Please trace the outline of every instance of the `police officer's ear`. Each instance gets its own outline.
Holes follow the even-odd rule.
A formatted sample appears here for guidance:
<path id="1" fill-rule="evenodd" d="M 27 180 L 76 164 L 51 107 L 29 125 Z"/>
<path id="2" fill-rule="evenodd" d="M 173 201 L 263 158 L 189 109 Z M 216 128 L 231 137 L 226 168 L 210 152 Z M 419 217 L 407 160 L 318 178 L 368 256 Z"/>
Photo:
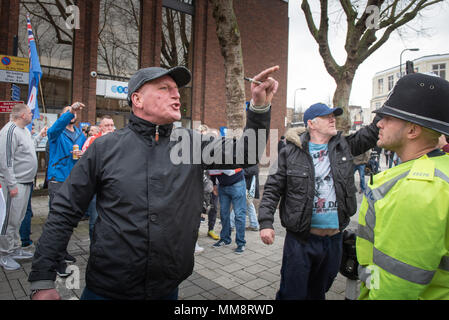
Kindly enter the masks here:
<path id="1" fill-rule="evenodd" d="M 406 124 L 406 131 L 408 139 L 413 140 L 419 137 L 420 137 L 423 132 L 423 128 L 417 124 L 411 123 L 410 122 Z"/>

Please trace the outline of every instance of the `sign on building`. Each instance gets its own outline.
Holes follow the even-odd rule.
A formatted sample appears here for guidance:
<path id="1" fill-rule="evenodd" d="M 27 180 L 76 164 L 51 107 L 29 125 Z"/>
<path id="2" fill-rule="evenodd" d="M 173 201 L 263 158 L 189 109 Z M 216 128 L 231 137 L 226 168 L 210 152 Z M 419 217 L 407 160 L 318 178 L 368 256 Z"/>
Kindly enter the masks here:
<path id="1" fill-rule="evenodd" d="M 11 113 L 13 107 L 17 104 L 24 103 L 23 101 L 0 101 L 0 113 Z"/>
<path id="2" fill-rule="evenodd" d="M 14 56 L 0 55 L 0 82 L 19 83 L 24 84 L 28 84 L 29 80 L 29 58 L 16 57 Z"/>
<path id="3" fill-rule="evenodd" d="M 126 100 L 128 95 L 128 83 L 119 81 L 107 80 L 98 79 L 97 84 L 96 95 L 106 98 Z"/>
<path id="4" fill-rule="evenodd" d="M 20 87 L 14 84 L 12 84 L 11 91 L 11 99 L 14 101 L 19 101 L 20 99 L 21 91 Z"/>

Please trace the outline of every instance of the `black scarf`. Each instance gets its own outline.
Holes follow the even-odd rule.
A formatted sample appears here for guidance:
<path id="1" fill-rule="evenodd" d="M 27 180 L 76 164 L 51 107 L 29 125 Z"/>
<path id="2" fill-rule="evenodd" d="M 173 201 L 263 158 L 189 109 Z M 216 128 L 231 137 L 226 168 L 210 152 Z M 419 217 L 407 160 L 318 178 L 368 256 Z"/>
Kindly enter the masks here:
<path id="1" fill-rule="evenodd" d="M 150 122 L 138 117 L 131 113 L 129 121 L 129 125 L 130 129 L 134 131 L 137 134 L 141 136 L 148 142 L 152 145 L 154 143 L 158 144 L 156 133 L 156 126 L 159 137 L 169 137 L 173 128 L 173 124 L 160 125 L 158 126 Z"/>

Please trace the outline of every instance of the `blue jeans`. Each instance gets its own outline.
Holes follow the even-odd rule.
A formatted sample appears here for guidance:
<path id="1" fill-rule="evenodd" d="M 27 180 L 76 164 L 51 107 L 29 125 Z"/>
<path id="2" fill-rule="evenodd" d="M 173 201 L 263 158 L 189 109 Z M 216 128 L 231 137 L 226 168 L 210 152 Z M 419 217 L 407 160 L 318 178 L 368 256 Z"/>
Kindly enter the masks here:
<path id="1" fill-rule="evenodd" d="M 230 186 L 219 186 L 220 215 L 222 227 L 220 234 L 220 240 L 221 240 L 228 244 L 231 243 L 230 209 L 231 203 L 235 212 L 236 235 L 235 239 L 237 246 L 243 246 L 246 244 L 245 237 L 246 209 L 246 181 L 243 179 Z"/>
<path id="2" fill-rule="evenodd" d="M 258 221 L 257 214 L 255 207 L 253 203 L 253 200 L 248 200 L 247 203 L 247 212 L 249 219 L 250 227 L 256 228 L 259 229 L 259 225 Z"/>
<path id="3" fill-rule="evenodd" d="M 113 300 L 102 296 L 98 295 L 90 290 L 86 287 L 85 288 L 80 298 L 80 300 Z M 177 287 L 173 292 L 168 295 L 164 297 L 159 298 L 156 300 L 178 300 L 178 296 L 179 288 Z"/>
<path id="4" fill-rule="evenodd" d="M 355 165 L 354 168 L 354 175 L 357 170 L 359 172 L 360 182 L 360 188 L 363 193 L 364 193 L 366 189 L 365 178 L 365 169 L 366 165 L 365 164 L 361 164 L 359 165 Z"/>
<path id="5" fill-rule="evenodd" d="M 30 238 L 31 230 L 31 219 L 33 215 L 31 204 L 32 193 L 33 189 L 33 185 L 31 185 L 31 189 L 28 203 L 26 213 L 20 227 L 19 232 L 22 244 L 22 246 L 27 246 L 32 244 L 32 242 Z"/>
<path id="6" fill-rule="evenodd" d="M 250 226 L 251 227 L 259 229 L 259 225 L 258 221 L 257 214 L 255 207 L 253 203 L 253 200 L 248 200 L 247 198 L 247 210 L 246 212 L 249 218 L 249 222 Z M 235 227 L 235 214 L 233 209 L 230 214 L 230 220 L 231 228 L 234 229 Z"/>
<path id="7" fill-rule="evenodd" d="M 318 236 L 310 234 L 307 242 L 302 242 L 297 239 L 289 232 L 287 232 L 284 245 L 281 272 L 280 290 L 276 294 L 276 300 L 325 300 L 325 294 L 330 288 L 339 270 L 342 256 L 342 233 L 331 236 Z"/>
<path id="8" fill-rule="evenodd" d="M 96 208 L 96 196 L 95 194 L 91 201 L 85 214 L 89 216 L 89 235 L 91 242 L 92 240 L 94 226 L 98 217 L 98 214 Z"/>

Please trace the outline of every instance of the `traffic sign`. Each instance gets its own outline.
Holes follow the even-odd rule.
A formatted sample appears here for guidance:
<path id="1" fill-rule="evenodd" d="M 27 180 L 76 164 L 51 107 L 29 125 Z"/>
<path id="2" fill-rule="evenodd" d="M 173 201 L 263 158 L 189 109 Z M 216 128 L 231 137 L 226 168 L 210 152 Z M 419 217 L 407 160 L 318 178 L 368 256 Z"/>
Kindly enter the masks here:
<path id="1" fill-rule="evenodd" d="M 29 59 L 25 58 L 12 56 L 0 55 L 0 82 L 19 83 L 24 84 L 28 84 L 29 80 Z"/>

